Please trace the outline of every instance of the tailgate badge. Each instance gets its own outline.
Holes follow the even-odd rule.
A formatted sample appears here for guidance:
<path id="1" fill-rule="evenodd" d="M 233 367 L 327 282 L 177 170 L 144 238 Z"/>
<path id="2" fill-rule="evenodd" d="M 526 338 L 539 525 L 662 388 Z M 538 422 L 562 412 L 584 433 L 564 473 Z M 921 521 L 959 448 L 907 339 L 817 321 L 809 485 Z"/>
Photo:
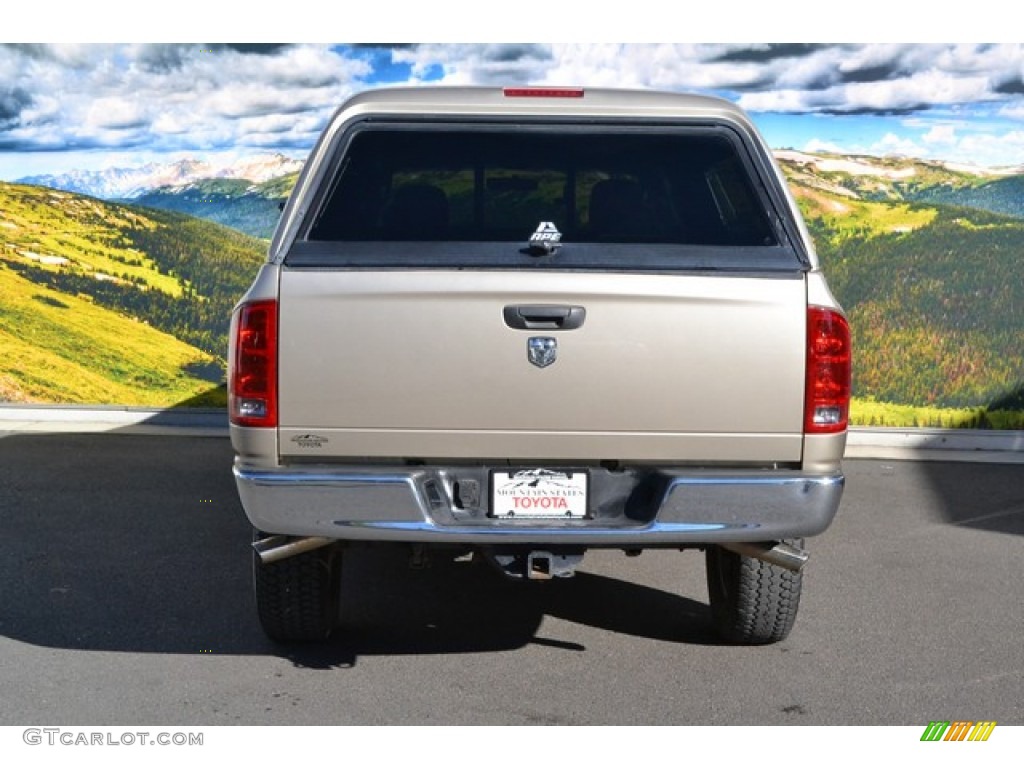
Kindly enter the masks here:
<path id="1" fill-rule="evenodd" d="M 557 339 L 550 337 L 530 337 L 528 340 L 528 358 L 531 363 L 536 366 L 542 368 L 546 367 L 554 363 L 557 357 Z"/>
<path id="2" fill-rule="evenodd" d="M 291 437 L 291 441 L 295 443 L 302 448 L 322 448 L 324 443 L 329 442 L 328 438 L 313 434 L 304 434 Z"/>

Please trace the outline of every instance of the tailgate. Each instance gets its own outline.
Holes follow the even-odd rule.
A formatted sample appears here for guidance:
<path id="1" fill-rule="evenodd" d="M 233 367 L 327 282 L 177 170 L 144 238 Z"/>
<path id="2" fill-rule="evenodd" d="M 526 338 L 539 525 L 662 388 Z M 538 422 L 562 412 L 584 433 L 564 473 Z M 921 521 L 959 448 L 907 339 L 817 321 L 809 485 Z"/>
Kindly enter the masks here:
<path id="1" fill-rule="evenodd" d="M 805 354 L 806 292 L 802 273 L 754 277 L 560 272 L 427 270 L 345 271 L 283 268 L 280 280 L 279 450 L 283 457 L 304 457 L 318 461 L 358 457 L 737 462 L 793 462 L 801 457 Z M 513 328 L 506 322 L 505 307 L 583 307 L 586 319 L 574 329 Z M 528 353 L 531 338 L 537 340 L 534 362 Z M 553 348 L 554 361 L 543 364 Z"/>

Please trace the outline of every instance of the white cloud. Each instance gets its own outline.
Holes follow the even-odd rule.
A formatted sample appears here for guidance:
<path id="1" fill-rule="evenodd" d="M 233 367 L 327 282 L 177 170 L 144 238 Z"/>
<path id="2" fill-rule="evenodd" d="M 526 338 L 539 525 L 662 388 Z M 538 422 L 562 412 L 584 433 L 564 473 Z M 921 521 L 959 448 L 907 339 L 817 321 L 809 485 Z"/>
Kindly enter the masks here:
<path id="1" fill-rule="evenodd" d="M 769 111 L 802 112 L 826 111 L 841 113 L 872 112 L 892 112 L 930 108 L 936 106 L 1004 100 L 1008 95 L 997 91 L 997 85 L 1007 81 L 1020 80 L 1024 49 L 1019 45 L 982 46 L 976 45 L 885 45 L 827 47 L 797 59 L 773 63 L 769 68 L 774 84 L 771 90 L 744 94 L 739 101 L 748 108 Z"/>
<path id="2" fill-rule="evenodd" d="M 635 45 L 629 44 L 572 45 L 552 45 L 553 62 L 545 77 L 546 83 L 572 83 L 608 87 L 641 87 L 672 90 L 735 90 L 758 86 L 784 69 L 780 64 L 732 58 L 738 51 L 751 50 L 751 46 L 680 44 Z"/>
<path id="3" fill-rule="evenodd" d="M 137 128 L 146 124 L 146 117 L 143 109 L 139 103 L 130 101 L 117 97 L 109 97 L 96 100 L 89 105 L 86 115 L 86 125 L 91 128 L 102 129 L 118 129 Z"/>
<path id="4" fill-rule="evenodd" d="M 1003 117 L 1016 120 L 1024 120 L 1024 102 L 1019 102 L 1014 104 L 1005 106 L 999 109 L 997 114 Z"/>
<path id="5" fill-rule="evenodd" d="M 839 71 L 843 73 L 848 73 L 879 68 L 894 69 L 898 67 L 901 59 L 906 55 L 914 55 L 916 51 L 928 55 L 932 49 L 930 46 L 920 46 L 900 45 L 884 43 L 885 44 L 871 44 L 860 46 L 852 46 L 844 49 L 836 64 Z"/>
<path id="6" fill-rule="evenodd" d="M 948 159 L 971 163 L 976 165 L 993 167 L 1000 166 L 1024 166 L 1024 130 L 1013 130 L 996 134 L 975 134 L 961 137 L 949 155 Z"/>
<path id="7" fill-rule="evenodd" d="M 55 123 L 61 114 L 61 101 L 51 96 L 36 93 L 31 104 L 21 112 L 21 124 L 28 127 L 40 125 Z"/>
<path id="8" fill-rule="evenodd" d="M 930 107 L 992 101 L 998 98 L 990 88 L 989 78 L 982 76 L 955 77 L 943 72 L 927 71 L 896 79 L 848 83 L 814 90 L 780 89 L 742 95 L 739 100 L 740 106 L 753 111 L 802 113 L 824 111 L 838 113 L 857 113 L 864 112 L 893 113 L 926 109 Z"/>
<path id="9" fill-rule="evenodd" d="M 245 145 L 250 139 L 243 117 L 278 117 L 294 121 L 313 115 L 318 125 L 373 72 L 367 62 L 322 46 L 290 46 L 265 53 L 245 53 L 232 49 L 193 45 L 61 46 L 21 46 L 0 50 L 0 72 L 9 75 L 6 81 L 30 97 L 7 101 L 20 107 L 20 113 L 7 118 L 7 130 L 0 133 L 0 146 L 34 148 L 59 144 L 62 136 L 69 146 L 112 146 L 120 139 L 131 146 L 143 142 L 157 148 L 172 149 L 186 146 Z M 299 139 L 278 128 L 273 131 L 289 143 Z M 268 132 L 260 129 L 253 143 L 265 144 Z"/>
<path id="10" fill-rule="evenodd" d="M 916 157 L 927 157 L 927 150 L 913 140 L 890 133 L 885 134 L 882 138 L 871 145 L 868 150 L 868 154 L 883 155 L 902 155 Z"/>
<path id="11" fill-rule="evenodd" d="M 955 127 L 947 124 L 940 124 L 933 127 L 922 136 L 922 140 L 929 144 L 951 145 L 956 143 L 957 140 Z"/>
<path id="12" fill-rule="evenodd" d="M 804 144 L 801 151 L 812 153 L 828 153 L 843 154 L 851 151 L 849 147 L 842 147 L 834 143 L 814 138 Z"/>
<path id="13" fill-rule="evenodd" d="M 744 94 L 738 99 L 738 103 L 743 109 L 754 112 L 800 113 L 814 111 L 808 92 L 791 89 L 785 89 L 760 93 Z"/>
<path id="14" fill-rule="evenodd" d="M 194 125 L 194 121 L 186 119 L 184 115 L 178 113 L 162 112 L 154 118 L 152 126 L 154 133 L 170 135 L 188 133 Z"/>
<path id="15" fill-rule="evenodd" d="M 441 45 L 429 44 L 394 50 L 393 55 L 394 62 L 411 65 L 413 82 L 421 82 L 428 79 L 451 85 L 472 85 L 540 82 L 551 65 L 551 51 L 549 46 L 532 44 L 495 44 Z M 435 73 L 439 69 L 442 76 L 438 79 Z"/>
<path id="16" fill-rule="evenodd" d="M 0 47 L 0 150 L 80 147 L 143 146 L 154 151 L 255 146 L 308 147 L 333 110 L 351 94 L 384 79 L 390 84 L 440 82 L 451 84 L 539 83 L 713 92 L 730 98 L 754 113 L 867 115 L 903 113 L 923 119 L 920 126 L 907 122 L 887 140 L 864 140 L 860 150 L 961 153 L 970 148 L 994 157 L 993 146 L 982 135 L 1007 136 L 1006 121 L 1024 119 L 1024 45 L 895 45 L 655 44 L 517 44 L 410 45 L 370 56 L 364 51 L 320 45 L 292 45 L 258 52 L 194 45 L 72 45 Z M 983 128 L 975 124 L 980 105 L 993 124 Z M 383 60 L 386 78 L 373 71 Z M 1010 140 L 1003 156 L 1018 149 Z"/>
<path id="17" fill-rule="evenodd" d="M 916 73 L 909 77 L 890 82 L 865 83 L 847 86 L 847 96 L 854 102 L 867 108 L 881 111 L 919 108 L 925 106 L 955 104 L 969 102 L 981 102 L 992 100 L 994 96 L 989 89 L 989 79 L 984 76 L 973 76 L 957 77 L 947 72 L 929 71 Z"/>
<path id="18" fill-rule="evenodd" d="M 996 132 L 975 131 L 961 134 L 962 128 L 945 124 L 937 124 L 926 130 L 918 130 L 915 135 L 902 135 L 892 132 L 885 133 L 881 138 L 873 139 L 866 137 L 863 143 L 840 144 L 816 138 L 806 141 L 801 149 L 806 152 L 884 156 L 895 155 L 931 160 L 940 160 L 985 168 L 1016 167 L 1024 165 L 1024 130 L 1015 130 Z"/>

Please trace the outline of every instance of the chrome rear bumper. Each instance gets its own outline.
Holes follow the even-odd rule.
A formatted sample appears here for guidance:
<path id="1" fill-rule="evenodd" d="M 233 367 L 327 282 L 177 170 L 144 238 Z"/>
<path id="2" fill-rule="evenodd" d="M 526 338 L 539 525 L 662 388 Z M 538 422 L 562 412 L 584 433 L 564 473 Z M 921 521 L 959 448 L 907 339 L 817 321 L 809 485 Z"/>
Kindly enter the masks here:
<path id="1" fill-rule="evenodd" d="M 390 468 L 326 467 L 259 470 L 236 466 L 234 472 L 245 513 L 254 527 L 265 532 L 346 540 L 479 544 L 530 544 L 549 543 L 603 547 L 650 547 L 705 543 L 766 541 L 815 535 L 827 529 L 837 510 L 845 482 L 841 472 L 810 476 L 797 471 L 751 470 L 649 470 L 624 473 L 590 470 L 600 474 L 594 517 L 583 520 L 508 520 L 486 516 L 486 491 L 478 508 L 465 508 L 454 489 L 459 477 L 479 477 L 485 468 L 415 466 Z"/>

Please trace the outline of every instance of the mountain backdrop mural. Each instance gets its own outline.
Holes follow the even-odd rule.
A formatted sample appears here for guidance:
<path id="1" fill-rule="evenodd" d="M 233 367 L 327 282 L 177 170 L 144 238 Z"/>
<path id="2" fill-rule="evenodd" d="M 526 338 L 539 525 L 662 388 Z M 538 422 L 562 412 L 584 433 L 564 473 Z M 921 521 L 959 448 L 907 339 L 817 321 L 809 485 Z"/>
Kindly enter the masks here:
<path id="1" fill-rule="evenodd" d="M 252 279 L 265 253 L 264 243 L 239 231 L 183 214 L 119 204 L 49 188 L 0 182 L 0 348 L 0 399 L 7 402 L 86 403 L 165 406 L 186 402 L 196 405 L 222 405 L 227 323 L 231 307 Z"/>
<path id="2" fill-rule="evenodd" d="M 0 363 L 0 398 L 13 402 L 221 405 L 224 358 L 229 310 L 256 273 L 283 202 L 298 176 L 294 161 L 270 163 L 252 162 L 241 173 L 192 163 L 104 174 L 71 174 L 40 179 L 58 187 L 0 183 L 0 330 L 9 353 Z M 1024 174 L 1011 170 L 993 171 L 901 158 L 779 151 L 777 156 L 808 223 L 833 289 L 850 316 L 856 348 L 854 421 L 862 424 L 1020 428 L 1024 423 L 1024 281 L 1019 278 L 1024 229 L 1020 190 Z M 117 202 L 79 194 L 71 189 L 115 194 Z"/>
<path id="3" fill-rule="evenodd" d="M 853 413 L 856 424 L 899 426 L 959 426 L 1017 428 L 1024 426 L 1024 281 L 1020 277 L 1024 238 L 1024 218 L 1006 213 L 1020 208 L 1019 191 L 1024 175 L 1015 171 L 994 172 L 898 158 L 849 157 L 780 151 L 779 159 L 813 236 L 832 289 L 850 317 L 855 352 Z"/>
<path id="4" fill-rule="evenodd" d="M 853 422 L 867 425 L 1024 428 L 1024 129 L 1024 44 L 720 43 L 705 44 L 311 43 L 60 44 L 0 44 L 0 403 L 69 403 L 131 405 L 222 405 L 228 314 L 261 263 L 280 211 L 317 136 L 340 104 L 359 91 L 380 87 L 438 85 L 606 85 L 708 94 L 733 101 L 748 112 L 773 148 L 807 220 L 832 288 L 850 316 L 855 346 Z"/>

